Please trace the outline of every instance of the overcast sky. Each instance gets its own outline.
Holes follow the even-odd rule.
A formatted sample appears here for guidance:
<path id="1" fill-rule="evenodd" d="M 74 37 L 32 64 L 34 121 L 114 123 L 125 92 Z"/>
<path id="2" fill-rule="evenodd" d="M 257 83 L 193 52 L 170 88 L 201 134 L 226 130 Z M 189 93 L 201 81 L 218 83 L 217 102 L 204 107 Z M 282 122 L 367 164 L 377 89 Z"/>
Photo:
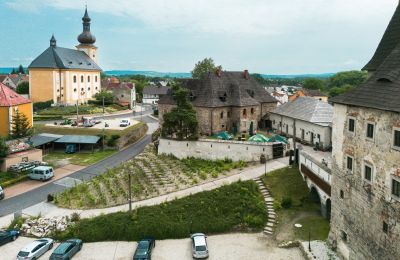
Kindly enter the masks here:
<path id="1" fill-rule="evenodd" d="M 197 61 L 210 56 L 226 70 L 239 70 L 248 69 L 252 72 L 268 74 L 292 74 L 336 72 L 353 69 L 360 69 L 372 56 L 397 5 L 400 0 L 111 0 L 0 0 L 0 20 L 2 35 L 0 42 L 0 67 L 16 66 L 21 63 L 25 66 L 48 47 L 51 34 L 55 34 L 58 46 L 73 48 L 77 43 L 76 37 L 82 30 L 81 19 L 87 2 L 89 14 L 92 19 L 92 32 L 97 38 L 99 64 L 105 70 L 113 69 L 150 70 L 169 72 L 189 72 Z"/>

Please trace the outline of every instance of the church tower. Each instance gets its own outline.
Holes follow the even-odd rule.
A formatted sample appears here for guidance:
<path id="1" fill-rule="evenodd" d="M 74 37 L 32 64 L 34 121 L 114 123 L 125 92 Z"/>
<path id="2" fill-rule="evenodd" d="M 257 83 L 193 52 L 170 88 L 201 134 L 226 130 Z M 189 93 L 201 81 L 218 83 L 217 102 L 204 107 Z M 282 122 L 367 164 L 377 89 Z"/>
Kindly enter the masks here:
<path id="1" fill-rule="evenodd" d="M 77 38 L 80 44 L 76 47 L 78 50 L 83 51 L 93 60 L 97 63 L 97 48 L 94 44 L 96 41 L 96 37 L 91 33 L 90 28 L 91 19 L 88 14 L 87 7 L 85 9 L 85 13 L 82 19 L 83 23 L 83 31 Z"/>

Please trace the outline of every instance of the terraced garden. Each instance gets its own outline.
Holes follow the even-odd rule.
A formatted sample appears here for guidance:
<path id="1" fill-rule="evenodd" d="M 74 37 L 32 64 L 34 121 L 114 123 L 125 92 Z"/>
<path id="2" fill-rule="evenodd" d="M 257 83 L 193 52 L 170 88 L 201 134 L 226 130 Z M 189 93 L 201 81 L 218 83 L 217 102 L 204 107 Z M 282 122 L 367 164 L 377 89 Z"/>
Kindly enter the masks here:
<path id="1" fill-rule="evenodd" d="M 142 200 L 148 198 L 157 196 L 186 188 L 228 175 L 234 174 L 244 168 L 251 165 L 244 162 L 233 162 L 228 160 L 212 161 L 191 158 L 182 160 L 179 160 L 171 156 L 158 156 L 153 145 L 149 145 L 143 153 L 131 160 L 116 168 L 108 170 L 106 173 L 94 178 L 89 182 L 80 184 L 55 196 L 55 204 L 61 207 L 79 209 L 99 208 L 119 205 L 127 203 L 128 199 L 128 175 L 131 174 L 132 180 L 131 184 L 133 201 Z"/>

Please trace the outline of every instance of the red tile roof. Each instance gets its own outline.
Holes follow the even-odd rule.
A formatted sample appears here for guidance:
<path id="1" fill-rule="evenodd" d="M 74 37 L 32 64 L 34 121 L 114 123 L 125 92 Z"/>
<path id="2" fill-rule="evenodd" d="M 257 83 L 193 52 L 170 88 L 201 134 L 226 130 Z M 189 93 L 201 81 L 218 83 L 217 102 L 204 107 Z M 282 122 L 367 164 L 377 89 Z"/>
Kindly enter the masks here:
<path id="1" fill-rule="evenodd" d="M 31 101 L 20 95 L 15 92 L 4 84 L 0 83 L 0 107 L 7 107 L 19 105 L 29 103 L 31 103 Z"/>

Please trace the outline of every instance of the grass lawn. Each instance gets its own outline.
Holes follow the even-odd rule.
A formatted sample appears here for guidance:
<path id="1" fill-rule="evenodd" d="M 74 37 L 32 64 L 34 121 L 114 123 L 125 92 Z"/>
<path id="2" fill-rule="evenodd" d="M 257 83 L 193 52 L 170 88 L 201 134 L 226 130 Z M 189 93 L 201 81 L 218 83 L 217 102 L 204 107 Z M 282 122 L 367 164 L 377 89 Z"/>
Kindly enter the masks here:
<path id="1" fill-rule="evenodd" d="M 37 112 L 37 115 L 53 115 L 51 116 L 58 115 L 64 116 L 67 115 L 76 115 L 76 107 L 74 106 L 59 107 L 55 106 L 56 107 L 52 107 L 41 110 Z M 96 105 L 90 104 L 92 105 L 83 105 L 79 106 L 78 110 L 80 115 L 89 114 L 98 114 L 103 112 L 102 106 Z M 118 105 L 114 104 L 114 105 L 105 106 L 105 112 L 110 113 L 119 111 L 127 109 L 127 107 L 125 107 Z"/>
<path id="2" fill-rule="evenodd" d="M 261 231 L 267 220 L 266 208 L 261 194 L 256 183 L 252 181 L 245 182 L 239 182 L 210 191 L 203 192 L 183 198 L 153 206 L 144 207 L 136 209 L 131 213 L 127 212 L 121 212 L 103 215 L 89 219 L 84 219 L 71 226 L 64 232 L 54 234 L 55 238 L 61 240 L 69 238 L 78 237 L 86 242 L 109 241 L 135 241 L 147 236 L 153 237 L 157 239 L 170 239 L 185 238 L 194 232 L 203 232 L 207 234 L 220 233 L 234 231 Z"/>
<path id="3" fill-rule="evenodd" d="M 47 133 L 63 135 L 102 135 L 104 130 L 93 128 L 85 127 L 67 128 L 52 126 L 47 126 L 44 124 L 36 124 L 33 126 L 35 134 L 43 133 Z M 118 135 L 122 137 L 139 128 L 144 127 L 145 123 L 139 121 L 139 123 L 126 128 L 123 130 L 116 130 L 106 129 L 103 133 L 108 137 L 114 135 Z"/>
<path id="4" fill-rule="evenodd" d="M 93 164 L 112 155 L 118 151 L 116 150 L 104 150 L 106 151 L 85 152 L 79 152 L 72 154 L 67 154 L 63 151 L 54 151 L 44 156 L 43 160 L 47 162 L 52 165 L 57 165 L 57 161 L 63 160 L 67 160 L 72 164 L 84 166 L 88 166 Z"/>
<path id="5" fill-rule="evenodd" d="M 308 240 L 309 232 L 311 230 L 311 240 L 326 240 L 329 232 L 329 221 L 320 214 L 320 204 L 310 197 L 310 193 L 298 169 L 299 168 L 285 168 L 270 173 L 262 178 L 265 184 L 270 191 L 275 200 L 274 205 L 275 209 L 277 210 L 279 222 L 277 229 L 277 240 L 293 240 L 293 239 Z M 286 209 L 281 207 L 281 203 L 283 198 L 292 202 L 292 206 Z M 303 225 L 303 227 L 299 229 L 294 227 L 295 222 Z"/>

